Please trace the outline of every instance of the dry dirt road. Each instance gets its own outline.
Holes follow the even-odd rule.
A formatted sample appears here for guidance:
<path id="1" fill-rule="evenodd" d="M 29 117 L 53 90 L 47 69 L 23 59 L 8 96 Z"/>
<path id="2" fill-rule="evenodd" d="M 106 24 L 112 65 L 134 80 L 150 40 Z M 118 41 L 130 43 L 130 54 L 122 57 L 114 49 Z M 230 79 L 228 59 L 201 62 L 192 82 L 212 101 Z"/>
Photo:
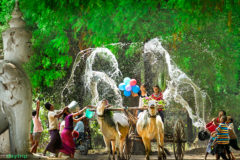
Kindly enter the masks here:
<path id="1" fill-rule="evenodd" d="M 107 160 L 107 156 L 105 155 L 98 155 L 94 154 L 96 155 L 92 155 L 82 156 L 78 158 L 81 160 Z M 204 160 L 204 156 L 206 155 L 202 154 L 186 154 L 184 157 L 184 159 L 189 160 Z M 132 155 L 131 158 L 131 160 L 145 160 L 144 155 Z M 236 160 L 240 160 L 240 152 L 235 152 Z M 170 155 L 172 156 L 167 156 L 167 160 L 175 160 L 175 158 L 173 154 Z M 157 155 L 151 155 L 150 158 L 152 160 L 157 160 Z M 209 155 L 207 159 L 210 160 L 215 160 L 215 156 Z"/>
<path id="2" fill-rule="evenodd" d="M 75 159 L 82 160 L 106 160 L 108 159 L 106 154 L 92 153 L 88 155 L 83 155 L 75 156 Z M 204 153 L 202 152 L 197 152 L 199 153 L 193 152 L 195 153 L 188 152 L 186 154 L 185 152 L 184 160 L 203 160 L 204 158 Z M 71 159 L 67 157 L 58 158 L 50 157 L 37 156 L 37 155 L 35 156 L 28 156 L 26 159 L 30 159 L 32 160 L 39 159 L 43 160 L 46 159 L 51 160 L 62 160 Z M 145 160 L 145 156 L 143 155 L 132 155 L 131 158 L 131 160 Z M 236 152 L 235 150 L 234 152 L 235 157 L 236 155 L 236 160 L 240 160 L 240 151 Z M 0 155 L 0 160 L 7 159 L 24 159 L 26 158 L 7 158 L 2 155 Z M 174 160 L 175 158 L 172 152 L 171 155 L 166 157 L 169 160 Z M 152 160 L 157 160 L 157 155 L 151 155 L 150 158 Z M 215 160 L 215 156 L 209 155 L 208 158 L 208 160 Z"/>

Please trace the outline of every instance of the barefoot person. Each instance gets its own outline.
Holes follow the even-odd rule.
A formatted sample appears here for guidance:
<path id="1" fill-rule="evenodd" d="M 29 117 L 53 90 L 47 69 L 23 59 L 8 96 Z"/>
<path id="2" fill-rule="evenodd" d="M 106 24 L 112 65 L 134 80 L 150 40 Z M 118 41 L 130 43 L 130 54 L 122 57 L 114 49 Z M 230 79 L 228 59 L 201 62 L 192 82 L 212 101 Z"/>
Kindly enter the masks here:
<path id="1" fill-rule="evenodd" d="M 41 121 L 39 116 L 40 102 L 41 101 L 37 101 L 37 106 L 36 111 L 33 111 L 33 121 L 34 125 L 33 132 L 33 145 L 31 149 L 31 153 L 35 153 L 37 152 L 37 148 L 40 140 L 41 134 L 43 130 Z"/>
<path id="2" fill-rule="evenodd" d="M 33 120 L 31 120 L 31 127 L 29 137 L 30 135 L 30 141 L 31 147 L 29 148 L 32 148 L 33 144 L 33 129 L 34 127 Z"/>
<path id="3" fill-rule="evenodd" d="M 221 156 L 224 159 L 229 159 L 226 156 L 226 152 L 229 155 L 231 153 L 229 147 L 229 133 L 227 123 L 226 125 L 227 118 L 224 114 L 222 117 L 221 115 L 219 127 L 216 129 L 217 133 L 216 146 L 216 159 L 219 160 Z"/>
<path id="4" fill-rule="evenodd" d="M 64 114 L 65 120 L 65 126 L 61 134 L 62 143 L 62 147 L 60 151 L 61 152 L 69 156 L 71 157 L 69 158 L 74 158 L 75 149 L 75 145 L 73 135 L 73 122 L 77 122 L 85 118 L 85 116 L 83 116 L 77 119 L 72 118 L 75 117 L 83 113 L 87 108 L 86 106 L 85 108 L 84 108 L 78 112 L 74 113 L 71 114 L 69 110 L 70 109 L 66 109 Z"/>
<path id="5" fill-rule="evenodd" d="M 54 112 L 54 106 L 48 102 L 45 104 L 45 108 L 49 111 L 48 113 L 49 127 L 49 131 L 51 139 L 44 151 L 43 154 L 45 156 L 47 151 L 54 153 L 56 153 L 55 154 L 57 158 L 60 148 L 61 150 L 62 144 L 61 138 L 59 132 L 58 118 L 60 118 L 67 109 L 67 107 L 66 107 L 58 114 Z"/>
<path id="6" fill-rule="evenodd" d="M 233 148 L 234 149 L 239 151 L 240 149 L 238 145 L 237 138 L 237 136 L 234 130 L 233 119 L 231 116 L 227 116 L 227 120 L 226 124 L 228 125 L 229 135 L 230 140 L 229 142 L 229 146 Z M 230 155 L 232 160 L 235 160 L 236 159 L 233 153 L 231 151 Z"/>
<path id="7" fill-rule="evenodd" d="M 211 135 L 210 139 L 208 143 L 208 145 L 206 149 L 205 158 L 205 160 L 207 159 L 208 154 L 210 154 L 210 153 L 214 155 L 215 153 L 212 146 L 213 146 L 214 141 L 216 137 L 216 129 L 218 126 L 217 118 L 215 118 L 211 121 L 213 121 L 213 124 L 207 127 L 206 128 L 206 129 Z"/>
<path id="8" fill-rule="evenodd" d="M 216 133 L 216 128 L 217 128 L 220 122 L 220 118 L 223 116 L 226 116 L 226 112 L 224 110 L 220 110 L 218 113 L 218 117 L 212 119 L 212 121 L 207 124 L 206 125 L 206 131 L 210 133 L 211 136 L 209 141 L 208 144 L 207 149 L 206 147 L 205 160 L 206 160 L 209 153 L 213 154 L 213 155 L 215 154 L 215 150 L 212 146 L 213 144 L 213 140 L 212 136 L 214 133 L 215 131 Z"/>

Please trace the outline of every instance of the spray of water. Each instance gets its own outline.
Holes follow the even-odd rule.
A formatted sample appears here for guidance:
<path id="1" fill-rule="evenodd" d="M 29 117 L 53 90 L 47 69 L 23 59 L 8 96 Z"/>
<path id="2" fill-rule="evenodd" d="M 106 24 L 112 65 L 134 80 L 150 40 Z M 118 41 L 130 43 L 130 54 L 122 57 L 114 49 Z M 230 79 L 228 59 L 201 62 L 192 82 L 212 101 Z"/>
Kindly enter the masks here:
<path id="1" fill-rule="evenodd" d="M 86 62 L 86 66 L 85 73 L 84 78 L 85 76 L 85 85 L 86 89 L 90 90 L 93 98 L 92 99 L 92 104 L 97 104 L 99 100 L 99 96 L 98 85 L 99 83 L 104 84 L 103 88 L 104 90 L 102 93 L 101 97 L 103 98 L 109 95 L 108 89 L 111 89 L 114 93 L 114 101 L 116 105 L 121 106 L 122 106 L 122 98 L 119 90 L 116 84 L 115 80 L 120 77 L 122 75 L 118 67 L 118 63 L 115 56 L 113 54 L 109 49 L 105 48 L 96 48 L 87 59 Z M 96 56 L 98 56 L 102 59 L 106 61 L 110 64 L 108 68 L 108 71 L 95 71 L 93 70 L 93 66 L 96 60 Z"/>
<path id="2" fill-rule="evenodd" d="M 204 127 L 205 125 L 205 120 L 209 115 L 210 114 L 206 115 L 206 98 L 210 99 L 208 95 L 203 91 L 183 72 L 179 69 L 170 57 L 169 53 L 163 48 L 159 39 L 157 38 L 151 40 L 144 45 L 144 50 L 143 57 L 150 57 L 151 62 L 150 63 L 151 66 L 156 69 L 159 67 L 163 67 L 163 65 L 166 65 L 167 71 L 168 76 L 169 76 L 168 80 L 167 89 L 163 92 L 164 100 L 169 103 L 172 99 L 177 103 L 181 104 L 187 111 L 189 115 L 189 116 L 192 120 L 194 126 L 199 127 Z M 189 104 L 187 99 L 184 98 L 183 93 L 188 91 L 182 89 L 183 87 L 181 86 L 189 86 L 184 88 L 186 89 L 187 88 L 193 90 L 194 95 L 194 106 L 193 106 Z M 211 110 L 211 106 L 210 105 L 208 112 L 209 114 L 209 110 Z M 158 73 L 158 78 L 160 78 L 160 73 Z M 164 64 L 160 63 L 164 60 Z M 161 64 L 161 66 L 158 65 Z"/>
<path id="3" fill-rule="evenodd" d="M 74 79 L 76 75 L 75 74 L 76 69 L 80 66 L 78 65 L 84 61 L 84 57 L 91 53 L 93 49 L 92 48 L 88 48 L 88 49 L 83 50 L 78 53 L 73 64 L 71 73 L 70 77 L 65 85 L 62 90 L 61 95 L 61 101 L 62 105 L 64 105 L 64 101 L 63 103 L 64 97 L 64 92 L 67 91 L 69 92 L 67 93 L 71 93 L 74 89 L 76 87 Z"/>
<path id="4" fill-rule="evenodd" d="M 80 75 L 75 75 L 75 71 L 81 62 L 82 64 L 86 59 L 85 71 L 83 77 L 85 94 L 89 93 L 90 91 L 91 95 L 91 101 L 92 105 L 96 105 L 99 101 L 101 99 L 108 99 L 110 96 L 112 100 L 112 103 L 120 107 L 122 107 L 122 99 L 121 94 L 116 84 L 116 80 L 122 76 L 121 72 L 118 67 L 118 63 L 115 56 L 113 54 L 109 49 L 105 48 L 93 48 L 95 49 L 90 48 L 82 51 L 77 55 L 74 63 L 70 78 L 69 79 L 62 92 L 62 102 L 64 97 L 64 93 L 63 93 L 66 89 L 70 92 L 72 91 L 74 87 L 77 87 L 74 81 L 74 76 L 79 76 L 81 79 Z M 99 63 L 98 61 L 102 62 L 104 61 L 108 63 L 107 67 L 101 66 L 101 62 L 100 64 L 100 68 L 94 68 L 95 63 Z"/>
<path id="5" fill-rule="evenodd" d="M 182 105 L 188 112 L 189 116 L 192 120 L 194 126 L 199 127 L 205 127 L 205 119 L 207 119 L 211 109 L 211 104 L 209 107 L 207 112 L 206 109 L 206 100 L 210 100 L 209 96 L 196 85 L 185 73 L 180 70 L 170 57 L 169 53 L 163 48 L 159 39 L 155 38 L 146 43 L 144 46 L 143 60 L 151 65 L 151 70 L 154 70 L 154 75 L 149 76 L 154 77 L 156 73 L 159 82 L 163 69 L 166 68 L 168 76 L 168 81 L 167 88 L 164 92 L 164 100 L 168 103 L 173 101 Z M 85 62 L 85 69 L 83 77 L 85 94 L 91 92 L 91 101 L 92 105 L 96 105 L 100 100 L 105 98 L 108 99 L 110 94 L 113 103 L 118 106 L 122 108 L 122 97 L 117 85 L 116 80 L 122 78 L 121 72 L 118 67 L 118 63 L 116 58 L 110 50 L 106 48 L 91 48 L 82 51 L 78 54 L 73 65 L 73 68 L 69 79 L 63 90 L 67 89 L 70 93 L 73 87 L 77 87 L 74 82 L 74 77 L 82 75 L 75 75 L 75 70 L 78 68 L 79 64 Z M 190 93 L 189 90 L 193 91 L 194 105 L 190 104 L 188 99 L 182 94 L 186 93 Z M 99 60 L 100 62 L 104 61 L 108 63 L 107 67 L 100 64 L 97 68 L 95 64 L 99 64 Z M 119 44 L 109 44 L 112 45 L 121 45 L 119 46 L 126 45 L 121 43 Z M 62 93 L 62 100 L 63 98 L 63 91 Z"/>

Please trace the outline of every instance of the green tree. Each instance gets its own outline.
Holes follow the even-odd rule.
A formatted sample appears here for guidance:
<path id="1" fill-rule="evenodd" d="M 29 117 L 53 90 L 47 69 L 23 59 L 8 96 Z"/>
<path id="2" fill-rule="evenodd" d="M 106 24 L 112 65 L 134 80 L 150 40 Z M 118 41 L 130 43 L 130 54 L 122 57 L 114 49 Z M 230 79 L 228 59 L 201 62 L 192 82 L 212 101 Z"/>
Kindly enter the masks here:
<path id="1" fill-rule="evenodd" d="M 32 58 L 30 63 L 26 65 L 26 69 L 37 92 L 46 94 L 52 93 L 51 88 L 59 89 L 55 84 L 61 84 L 69 72 L 69 68 L 78 51 L 90 47 L 98 47 L 107 44 L 121 42 L 125 43 L 140 42 L 145 42 L 154 37 L 161 37 L 176 63 L 185 72 L 202 88 L 207 91 L 213 100 L 214 112 L 223 107 L 231 111 L 228 106 L 239 108 L 239 94 L 240 56 L 239 52 L 240 48 L 239 36 L 240 28 L 240 0 L 163 0 L 159 1 L 155 0 L 138 1 L 132 0 L 119 0 L 113 1 L 91 0 L 87 1 L 77 0 L 64 0 L 60 1 L 54 0 L 34 0 L 36 1 L 20 0 L 20 7 L 24 14 L 24 18 L 27 23 L 28 28 L 33 32 L 33 43 L 35 54 Z M 1 32 L 7 25 L 13 5 L 13 1 L 2 0 L 0 14 Z M 130 46 L 125 53 L 129 56 L 133 55 L 137 49 Z M 116 51 L 116 47 L 110 48 Z"/>

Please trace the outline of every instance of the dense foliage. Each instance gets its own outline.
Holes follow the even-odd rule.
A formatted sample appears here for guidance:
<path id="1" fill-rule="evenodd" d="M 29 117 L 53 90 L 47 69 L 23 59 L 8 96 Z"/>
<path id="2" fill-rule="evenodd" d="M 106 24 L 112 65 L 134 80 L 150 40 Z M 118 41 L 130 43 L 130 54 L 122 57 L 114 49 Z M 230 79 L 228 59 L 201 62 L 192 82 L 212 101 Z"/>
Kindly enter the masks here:
<path id="1" fill-rule="evenodd" d="M 46 88 L 51 88 L 61 79 L 65 78 L 73 59 L 78 51 L 90 47 L 96 47 L 112 43 L 143 42 L 155 37 L 161 37 L 170 54 L 180 68 L 186 73 L 204 90 L 209 94 L 212 99 L 215 113 L 220 108 L 224 108 L 235 116 L 239 115 L 240 99 L 239 91 L 240 87 L 240 6 L 240 0 L 144 0 L 140 1 L 132 0 L 119 0 L 113 1 L 91 0 L 87 1 L 81 0 L 36 0 L 32 1 L 24 0 L 20 0 L 20 7 L 24 14 L 24 18 L 29 28 L 33 33 L 33 43 L 35 54 L 26 68 L 35 89 L 39 89 L 37 92 L 46 93 Z M 14 2 L 13 0 L 2 0 L 0 6 L 0 31 L 6 28 Z M 133 56 L 135 50 L 131 48 L 125 54 Z"/>

